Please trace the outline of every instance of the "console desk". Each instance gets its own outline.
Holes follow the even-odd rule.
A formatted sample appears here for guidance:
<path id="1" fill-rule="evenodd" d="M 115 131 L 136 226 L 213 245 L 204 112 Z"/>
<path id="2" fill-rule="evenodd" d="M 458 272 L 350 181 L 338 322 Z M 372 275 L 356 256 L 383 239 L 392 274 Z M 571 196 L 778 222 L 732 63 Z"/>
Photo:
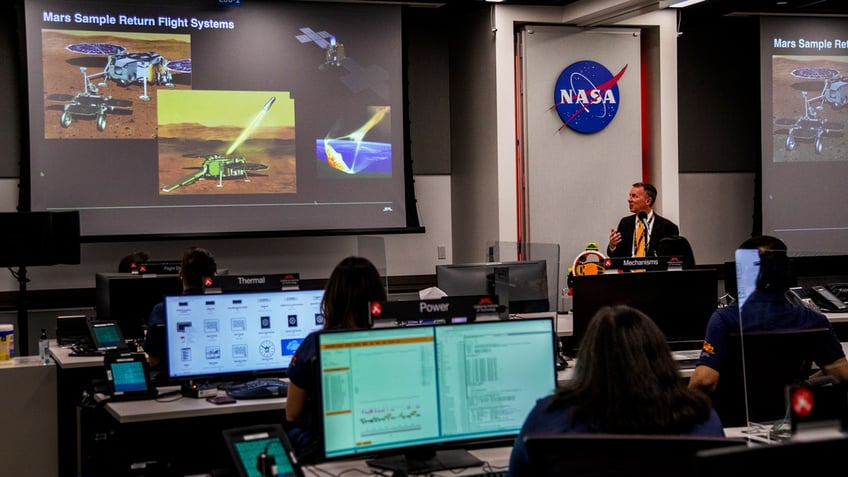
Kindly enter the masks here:
<path id="1" fill-rule="evenodd" d="M 172 392 L 177 393 L 152 400 L 113 402 L 105 400 L 89 409 L 83 409 L 80 425 L 83 443 L 80 458 L 83 475 L 95 477 L 104 476 L 125 475 L 130 469 L 154 475 L 166 469 L 170 475 L 204 475 L 212 469 L 227 468 L 230 463 L 230 456 L 223 439 L 222 430 L 231 428 L 284 421 L 285 398 L 245 399 L 229 404 L 214 405 L 203 398 L 183 397 L 175 385 L 159 388 L 160 394 Z M 226 393 L 218 389 L 218 395 Z"/>

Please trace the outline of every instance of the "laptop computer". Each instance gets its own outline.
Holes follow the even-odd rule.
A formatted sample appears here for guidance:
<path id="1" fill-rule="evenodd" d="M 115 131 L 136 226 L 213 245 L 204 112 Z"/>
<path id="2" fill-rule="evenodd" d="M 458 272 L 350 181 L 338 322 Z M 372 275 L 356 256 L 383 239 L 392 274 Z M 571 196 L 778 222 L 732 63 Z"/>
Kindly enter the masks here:
<path id="1" fill-rule="evenodd" d="M 110 402 L 119 401 L 140 400 L 151 399 L 158 396 L 158 390 L 152 385 L 146 356 L 142 353 L 118 352 L 111 351 L 106 353 L 104 360 Z"/>
<path id="2" fill-rule="evenodd" d="M 292 447 L 281 425 L 277 424 L 265 424 L 223 430 L 224 441 L 231 454 L 237 477 L 260 477 L 270 475 L 282 477 L 305 477 L 302 465 L 297 461 Z"/>

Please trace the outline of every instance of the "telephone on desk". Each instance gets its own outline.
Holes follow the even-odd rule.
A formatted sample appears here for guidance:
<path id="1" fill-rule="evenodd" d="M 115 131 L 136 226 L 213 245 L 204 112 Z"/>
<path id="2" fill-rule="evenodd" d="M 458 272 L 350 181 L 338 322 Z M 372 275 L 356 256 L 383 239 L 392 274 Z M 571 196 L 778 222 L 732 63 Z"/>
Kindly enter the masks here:
<path id="1" fill-rule="evenodd" d="M 792 300 L 809 307 L 817 311 L 828 312 L 848 312 L 848 304 L 844 301 L 848 292 L 848 284 L 830 284 L 828 285 L 818 285 L 810 287 L 794 287 L 790 288 L 788 295 Z"/>

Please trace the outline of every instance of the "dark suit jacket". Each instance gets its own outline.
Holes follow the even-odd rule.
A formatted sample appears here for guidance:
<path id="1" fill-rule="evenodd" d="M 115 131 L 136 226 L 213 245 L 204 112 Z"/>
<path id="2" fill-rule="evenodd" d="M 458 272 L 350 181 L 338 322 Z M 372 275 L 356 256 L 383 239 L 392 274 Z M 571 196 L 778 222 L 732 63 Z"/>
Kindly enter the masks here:
<path id="1" fill-rule="evenodd" d="M 611 251 L 607 247 L 607 255 L 611 257 L 630 257 L 633 243 L 636 223 L 635 214 L 621 218 L 617 229 L 622 236 L 622 240 L 617 246 L 615 250 Z M 679 227 L 671 221 L 654 213 L 653 222 L 648 242 L 647 256 L 656 256 L 656 246 L 662 238 L 679 235 Z"/>

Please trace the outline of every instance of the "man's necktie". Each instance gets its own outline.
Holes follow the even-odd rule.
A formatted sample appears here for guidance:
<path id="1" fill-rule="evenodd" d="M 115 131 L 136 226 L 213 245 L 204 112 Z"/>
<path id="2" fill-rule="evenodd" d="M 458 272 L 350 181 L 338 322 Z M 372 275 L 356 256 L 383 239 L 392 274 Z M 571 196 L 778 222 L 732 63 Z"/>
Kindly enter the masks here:
<path id="1" fill-rule="evenodd" d="M 638 219 L 635 235 L 635 243 L 634 256 L 639 257 L 646 257 L 646 234 L 644 222 Z"/>

